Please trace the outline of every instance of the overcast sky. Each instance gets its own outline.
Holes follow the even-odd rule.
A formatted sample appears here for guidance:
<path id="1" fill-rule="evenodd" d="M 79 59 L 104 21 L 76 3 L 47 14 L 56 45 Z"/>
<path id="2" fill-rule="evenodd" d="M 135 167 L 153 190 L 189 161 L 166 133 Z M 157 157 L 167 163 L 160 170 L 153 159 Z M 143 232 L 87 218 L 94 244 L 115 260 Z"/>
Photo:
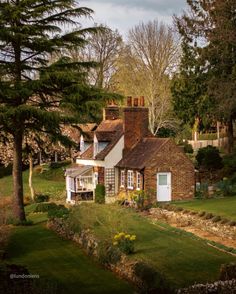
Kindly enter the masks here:
<path id="1" fill-rule="evenodd" d="M 90 8 L 94 10 L 93 18 L 94 22 L 99 23 L 105 24 L 113 29 L 118 29 L 122 34 L 125 37 L 129 29 L 135 25 L 142 21 L 145 22 L 152 20 L 157 19 L 166 23 L 171 24 L 173 14 L 181 15 L 181 11 L 186 8 L 186 0 L 81 0 L 80 5 Z"/>

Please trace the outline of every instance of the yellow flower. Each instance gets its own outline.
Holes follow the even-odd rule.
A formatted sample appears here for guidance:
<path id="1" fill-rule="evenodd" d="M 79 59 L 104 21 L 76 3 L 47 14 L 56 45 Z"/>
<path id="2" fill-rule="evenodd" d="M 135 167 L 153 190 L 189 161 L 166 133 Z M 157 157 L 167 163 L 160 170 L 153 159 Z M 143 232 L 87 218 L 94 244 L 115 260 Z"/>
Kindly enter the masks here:
<path id="1" fill-rule="evenodd" d="M 125 236 L 125 233 L 124 232 L 120 232 L 119 235 L 119 237 L 121 237 Z"/>
<path id="2" fill-rule="evenodd" d="M 114 242 L 113 243 L 114 246 L 118 245 L 118 242 L 116 241 Z"/>
<path id="3" fill-rule="evenodd" d="M 130 238 L 131 242 L 132 241 L 136 240 L 136 235 L 132 235 Z"/>
<path id="4" fill-rule="evenodd" d="M 131 236 L 128 234 L 126 235 L 125 236 L 126 239 L 130 239 Z"/>
<path id="5" fill-rule="evenodd" d="M 120 238 L 118 234 L 114 236 L 114 240 L 118 240 Z"/>

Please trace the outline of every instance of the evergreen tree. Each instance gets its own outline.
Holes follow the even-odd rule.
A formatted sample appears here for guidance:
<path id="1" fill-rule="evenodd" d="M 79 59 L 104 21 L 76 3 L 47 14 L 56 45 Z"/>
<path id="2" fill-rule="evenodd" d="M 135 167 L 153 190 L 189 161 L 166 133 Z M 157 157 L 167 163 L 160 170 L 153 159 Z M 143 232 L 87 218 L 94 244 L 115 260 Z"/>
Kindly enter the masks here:
<path id="1" fill-rule="evenodd" d="M 188 0 L 189 12 L 184 14 L 181 18 L 176 18 L 178 27 L 180 33 L 187 42 L 189 46 L 195 48 L 198 56 L 197 60 L 202 71 L 207 74 L 207 78 L 206 82 L 208 95 L 212 97 L 215 101 L 215 113 L 219 119 L 226 121 L 228 125 L 229 151 L 231 151 L 233 146 L 233 121 L 236 117 L 236 85 L 236 20 L 236 4 L 235 0 L 196 0 L 198 1 Z"/>
<path id="2" fill-rule="evenodd" d="M 60 127 L 62 123 L 68 123 L 74 121 L 74 113 L 85 113 L 89 108 L 96 109 L 98 104 L 98 98 L 101 98 L 101 93 L 85 84 L 85 69 L 93 64 L 88 63 L 71 62 L 70 58 L 64 57 L 55 63 L 49 64 L 53 54 L 63 51 L 74 46 L 82 46 L 86 41 L 86 34 L 93 32 L 94 28 L 82 29 L 77 19 L 82 16 L 90 16 L 93 10 L 76 6 L 78 1 L 70 0 L 7 0 L 0 2 L 0 70 L 1 74 L 0 81 L 0 127 L 1 137 L 5 134 L 12 137 L 13 143 L 13 175 L 14 197 L 14 215 L 22 222 L 25 218 L 23 203 L 22 160 L 22 144 L 25 133 L 33 131 L 47 133 L 60 137 Z M 70 27 L 70 31 L 66 32 L 66 26 Z"/>
<path id="3" fill-rule="evenodd" d="M 182 54 L 179 71 L 174 76 L 171 84 L 172 102 L 174 107 L 174 111 L 184 124 L 189 124 L 195 132 L 200 130 L 200 128 L 207 129 L 211 124 L 214 119 L 214 102 L 212 98 L 207 94 L 207 86 L 206 82 L 207 78 L 207 74 L 200 66 L 198 61 L 196 49 L 188 45 L 188 43 L 183 37 L 182 42 Z"/>

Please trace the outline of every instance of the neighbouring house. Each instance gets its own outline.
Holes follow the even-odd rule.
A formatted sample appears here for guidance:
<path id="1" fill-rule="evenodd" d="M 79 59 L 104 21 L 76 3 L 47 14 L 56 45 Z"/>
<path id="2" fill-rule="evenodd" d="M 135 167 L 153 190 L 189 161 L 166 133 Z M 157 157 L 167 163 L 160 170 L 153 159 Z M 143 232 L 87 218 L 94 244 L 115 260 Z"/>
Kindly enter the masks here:
<path id="1" fill-rule="evenodd" d="M 122 195 L 122 197 L 129 198 L 130 193 L 139 190 L 144 190 L 150 197 L 150 201 L 167 201 L 193 198 L 195 190 L 195 174 L 193 164 L 180 148 L 176 145 L 172 139 L 166 138 L 165 139 L 154 137 L 150 132 L 148 128 L 148 108 L 144 107 L 144 97 L 132 99 L 130 96 L 127 101 L 127 106 L 122 108 L 115 105 L 108 106 L 104 110 L 103 121 L 92 131 L 85 132 L 80 137 L 80 154 L 76 159 L 76 168 L 71 168 L 66 170 L 66 178 L 67 202 L 73 203 L 77 200 L 90 200 L 94 199 L 94 191 L 97 184 L 104 184 L 106 195 L 106 202 L 112 202 Z"/>

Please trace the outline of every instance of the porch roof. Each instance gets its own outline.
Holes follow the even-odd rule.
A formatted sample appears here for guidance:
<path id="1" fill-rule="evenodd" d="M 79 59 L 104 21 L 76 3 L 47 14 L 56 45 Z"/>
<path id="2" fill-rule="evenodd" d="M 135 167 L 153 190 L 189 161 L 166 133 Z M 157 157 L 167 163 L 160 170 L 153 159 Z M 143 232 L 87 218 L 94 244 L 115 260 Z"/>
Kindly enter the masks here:
<path id="1" fill-rule="evenodd" d="M 90 170 L 92 170 L 93 166 L 79 166 L 76 168 L 72 168 L 66 169 L 65 175 L 70 177 L 75 178 L 89 171 Z"/>

